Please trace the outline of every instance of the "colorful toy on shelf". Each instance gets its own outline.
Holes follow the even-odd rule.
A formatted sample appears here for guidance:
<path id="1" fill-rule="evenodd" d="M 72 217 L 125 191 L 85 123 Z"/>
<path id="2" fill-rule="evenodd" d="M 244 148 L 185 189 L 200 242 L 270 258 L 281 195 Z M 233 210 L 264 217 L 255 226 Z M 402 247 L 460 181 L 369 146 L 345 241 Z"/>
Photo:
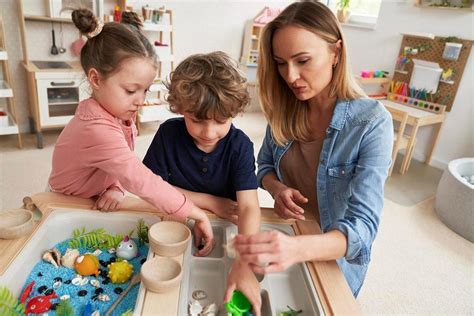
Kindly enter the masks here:
<path id="1" fill-rule="evenodd" d="M 360 77 L 365 78 L 384 78 L 388 77 L 389 72 L 382 70 L 378 70 L 372 71 L 362 70 L 361 73 Z"/>
<path id="2" fill-rule="evenodd" d="M 231 300 L 228 302 L 224 303 L 224 305 L 228 313 L 229 313 L 233 316 L 245 316 L 250 314 L 251 308 L 252 307 L 249 301 L 242 292 L 241 292 L 237 290 L 233 292 Z"/>
<path id="3" fill-rule="evenodd" d="M 86 254 L 78 257 L 77 258 L 74 265 L 76 272 L 82 276 L 96 275 L 97 277 L 99 274 L 99 261 L 95 255 L 91 254 Z"/>
<path id="4" fill-rule="evenodd" d="M 129 280 L 133 273 L 133 266 L 125 260 L 117 262 L 114 262 L 108 265 L 109 271 L 108 276 L 114 284 L 119 283 L 124 283 L 128 281 Z"/>
<path id="5" fill-rule="evenodd" d="M 52 294 L 44 296 L 37 296 L 31 299 L 27 304 L 25 312 L 25 315 L 32 314 L 38 314 L 43 313 L 49 311 L 52 305 L 51 300 L 51 299 L 58 298 L 58 297 L 54 291 Z"/>
<path id="6" fill-rule="evenodd" d="M 117 257 L 128 260 L 132 259 L 138 256 L 138 248 L 135 242 L 126 235 L 123 240 L 119 244 L 116 250 L 116 253 Z"/>

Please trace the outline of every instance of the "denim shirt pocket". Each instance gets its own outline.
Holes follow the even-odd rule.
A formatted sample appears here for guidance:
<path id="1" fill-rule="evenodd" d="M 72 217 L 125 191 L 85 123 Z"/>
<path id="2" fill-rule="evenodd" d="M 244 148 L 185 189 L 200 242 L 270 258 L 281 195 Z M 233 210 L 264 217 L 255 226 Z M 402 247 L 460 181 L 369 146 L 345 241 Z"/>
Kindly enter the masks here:
<path id="1" fill-rule="evenodd" d="M 337 201 L 344 201 L 345 205 L 351 194 L 351 188 L 350 184 L 355 172 L 356 166 L 358 164 L 354 163 L 350 163 L 329 167 L 328 170 L 329 181 L 333 195 L 334 195 Z"/>

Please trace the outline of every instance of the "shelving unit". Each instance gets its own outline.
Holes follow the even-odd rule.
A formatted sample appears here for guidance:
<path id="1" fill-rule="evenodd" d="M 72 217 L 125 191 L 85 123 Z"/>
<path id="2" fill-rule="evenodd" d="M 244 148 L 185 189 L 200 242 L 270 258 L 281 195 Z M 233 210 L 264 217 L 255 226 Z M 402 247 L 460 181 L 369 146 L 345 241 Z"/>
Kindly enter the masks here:
<path id="1" fill-rule="evenodd" d="M 242 53 L 241 57 L 240 62 L 243 67 L 257 67 L 258 52 L 261 32 L 265 25 L 256 23 L 255 24 L 254 20 L 251 20 L 246 23 L 244 39 L 244 44 L 242 49 Z"/>
<path id="2" fill-rule="evenodd" d="M 360 76 L 355 76 L 355 78 L 359 84 L 359 85 L 363 87 L 365 86 L 365 91 L 367 88 L 367 86 L 378 86 L 376 92 L 374 93 L 368 93 L 368 91 L 367 90 L 368 96 L 374 99 L 386 99 L 387 97 L 388 85 L 389 85 L 391 81 L 391 77 L 377 78 L 364 78 Z"/>
<path id="3" fill-rule="evenodd" d="M 474 2 L 471 0 L 467 1 L 459 0 L 453 0 L 449 1 L 439 0 L 430 1 L 424 0 L 416 0 L 415 6 L 422 8 L 438 9 L 449 10 L 470 11 L 474 11 Z"/>
<path id="4" fill-rule="evenodd" d="M 10 84 L 11 80 L 8 62 L 8 56 L 6 47 L 5 32 L 2 18 L 0 15 L 0 62 L 3 76 L 3 80 L 0 80 L 0 98 L 6 98 L 7 108 L 2 110 L 2 114 L 4 113 L 7 115 L 0 115 L 0 135 L 8 135 L 17 134 L 18 140 L 18 147 L 22 149 L 22 140 L 17 121 L 15 99 L 13 90 Z"/>
<path id="5" fill-rule="evenodd" d="M 163 15 L 158 23 L 154 23 L 144 22 L 143 30 L 152 44 L 157 41 L 166 46 L 154 46 L 158 57 L 159 66 L 157 76 L 154 83 L 150 88 L 150 97 L 146 100 L 144 105 L 139 111 L 137 122 L 138 131 L 140 131 L 140 124 L 145 122 L 162 121 L 172 117 L 176 117 L 177 115 L 169 111 L 169 106 L 162 96 L 166 93 L 166 88 L 163 81 L 170 72 L 174 70 L 175 57 L 174 57 L 173 34 L 173 14 L 172 10 L 168 9 L 163 11 Z M 141 12 L 141 8 L 133 8 L 137 12 Z M 125 6 L 127 1 L 123 1 Z"/>

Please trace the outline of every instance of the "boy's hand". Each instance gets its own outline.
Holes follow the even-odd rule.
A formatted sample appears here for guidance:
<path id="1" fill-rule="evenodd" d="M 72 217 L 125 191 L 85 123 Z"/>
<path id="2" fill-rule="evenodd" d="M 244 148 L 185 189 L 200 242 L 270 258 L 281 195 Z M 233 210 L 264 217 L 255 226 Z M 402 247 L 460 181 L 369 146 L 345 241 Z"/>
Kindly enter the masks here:
<path id="1" fill-rule="evenodd" d="M 199 210 L 198 217 L 194 217 L 195 223 L 193 228 L 195 245 L 199 250 L 196 255 L 199 256 L 205 256 L 211 252 L 215 244 L 214 236 L 211 224 L 206 214 L 201 210 Z M 196 206 L 194 211 L 193 209 L 193 213 L 197 213 L 198 208 L 197 210 Z M 203 240 L 204 244 L 202 245 Z"/>
<path id="2" fill-rule="evenodd" d="M 124 193 L 117 188 L 116 187 L 112 187 L 112 188 L 107 189 L 104 193 L 99 196 L 94 205 L 92 209 L 97 210 L 97 209 L 104 212 L 113 211 L 119 208 L 122 201 L 123 201 L 124 197 Z"/>
<path id="3" fill-rule="evenodd" d="M 207 202 L 207 208 L 219 217 L 228 220 L 233 223 L 237 225 L 238 221 L 238 203 L 230 199 L 214 196 L 210 196 Z"/>
<path id="4" fill-rule="evenodd" d="M 235 260 L 233 264 L 230 272 L 228 276 L 227 287 L 224 298 L 224 302 L 230 301 L 234 290 L 239 290 L 245 295 L 252 305 L 253 309 L 253 314 L 256 316 L 260 316 L 261 310 L 261 304 L 262 306 L 260 291 L 260 285 L 253 272 L 249 267 L 247 263 L 240 260 Z"/>

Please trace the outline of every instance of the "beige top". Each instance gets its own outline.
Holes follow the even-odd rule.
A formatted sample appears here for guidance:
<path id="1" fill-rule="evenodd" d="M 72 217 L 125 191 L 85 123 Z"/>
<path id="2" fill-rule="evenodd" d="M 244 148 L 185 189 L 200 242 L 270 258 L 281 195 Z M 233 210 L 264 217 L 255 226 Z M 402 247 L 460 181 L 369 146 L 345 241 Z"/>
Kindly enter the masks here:
<path id="1" fill-rule="evenodd" d="M 316 186 L 317 172 L 317 168 L 319 164 L 319 160 L 323 142 L 324 139 L 316 139 L 316 140 L 309 142 L 294 141 L 282 158 L 280 166 L 284 184 L 292 188 L 299 190 L 301 194 L 308 199 L 308 203 L 302 204 L 297 204 L 305 210 L 305 213 L 313 213 L 319 225 L 320 224 L 319 207 L 318 207 Z"/>

